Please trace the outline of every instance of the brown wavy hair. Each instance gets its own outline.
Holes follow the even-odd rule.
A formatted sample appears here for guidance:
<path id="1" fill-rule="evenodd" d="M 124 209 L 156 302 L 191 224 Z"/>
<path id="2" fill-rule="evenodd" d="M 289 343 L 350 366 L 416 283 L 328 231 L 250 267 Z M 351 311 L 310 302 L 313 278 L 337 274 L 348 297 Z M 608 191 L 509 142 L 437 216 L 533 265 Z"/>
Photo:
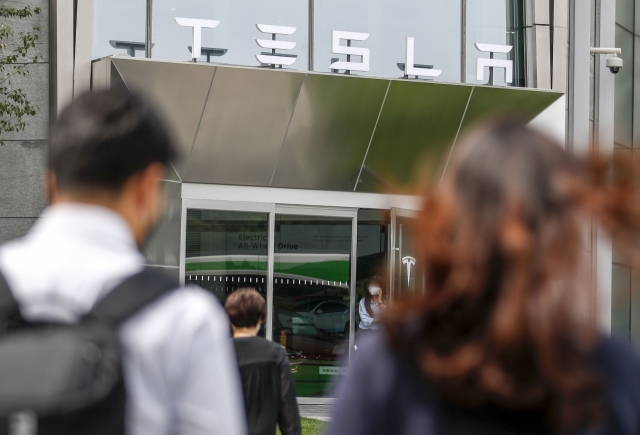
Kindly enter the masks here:
<path id="1" fill-rule="evenodd" d="M 601 379 L 591 360 L 599 339 L 593 315 L 593 293 L 585 267 L 585 235 L 591 221 L 596 221 L 628 241 L 638 240 L 640 220 L 640 202 L 630 166 L 620 165 L 621 170 L 612 175 L 610 160 L 591 158 L 581 160 L 572 156 L 551 140 L 527 128 L 519 120 L 499 120 L 480 127 L 467 136 L 440 187 L 427 195 L 415 229 L 420 262 L 425 265 L 427 277 L 425 295 L 398 303 L 384 315 L 389 346 L 399 355 L 414 362 L 428 381 L 445 400 L 464 406 L 494 405 L 509 409 L 544 411 L 558 432 L 570 433 L 604 415 Z"/>

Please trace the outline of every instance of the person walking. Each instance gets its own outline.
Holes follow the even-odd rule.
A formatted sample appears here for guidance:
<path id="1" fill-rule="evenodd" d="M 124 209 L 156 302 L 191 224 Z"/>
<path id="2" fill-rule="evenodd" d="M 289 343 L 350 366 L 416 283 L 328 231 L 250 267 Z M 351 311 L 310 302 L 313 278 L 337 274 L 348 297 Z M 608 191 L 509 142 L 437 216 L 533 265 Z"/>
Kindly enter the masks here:
<path id="1" fill-rule="evenodd" d="M 264 298 L 254 289 L 246 289 L 235 290 L 227 299 L 225 305 L 232 327 L 237 360 L 241 375 L 248 426 L 250 435 L 275 435 L 277 424 L 283 435 L 301 435 L 300 419 L 292 373 L 287 354 L 281 346 L 257 336 L 259 330 L 266 316 L 266 306 Z"/>
<path id="2" fill-rule="evenodd" d="M 354 355 L 344 382 L 340 386 L 328 435 L 571 434 L 640 435 L 640 357 L 629 345 L 598 332 L 585 260 L 584 231 L 592 218 L 622 241 L 638 246 L 640 231 L 640 196 L 633 171 L 622 163 L 611 177 L 610 164 L 596 157 L 582 160 L 572 156 L 551 140 L 513 120 L 499 120 L 476 128 L 463 142 L 439 188 L 427 196 L 415 228 L 416 243 L 426 274 L 425 294 L 395 303 L 384 313 L 381 333 L 368 336 Z"/>
<path id="3" fill-rule="evenodd" d="M 176 154 L 175 147 L 161 121 L 149 105 L 135 94 L 100 91 L 82 95 L 62 111 L 51 131 L 48 182 L 50 204 L 25 237 L 0 246 L 0 269 L 25 321 L 72 324 L 80 321 L 118 285 L 144 270 L 145 259 L 139 251 L 161 218 L 163 207 L 161 181 Z M 198 287 L 179 288 L 161 296 L 127 319 L 117 330 L 126 396 L 123 423 L 125 433 L 132 435 L 155 434 L 203 435 L 207 434 L 242 435 L 246 433 L 240 385 L 224 310 L 214 297 Z M 84 357 L 94 360 L 101 355 L 94 351 Z"/>

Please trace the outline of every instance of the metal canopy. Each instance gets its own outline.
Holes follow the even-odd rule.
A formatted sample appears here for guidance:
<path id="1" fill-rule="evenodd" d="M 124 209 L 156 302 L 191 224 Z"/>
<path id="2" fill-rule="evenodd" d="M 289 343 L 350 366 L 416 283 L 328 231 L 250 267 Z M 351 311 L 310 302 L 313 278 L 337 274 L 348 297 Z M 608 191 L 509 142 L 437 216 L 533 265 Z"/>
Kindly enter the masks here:
<path id="1" fill-rule="evenodd" d="M 340 191 L 399 192 L 409 190 L 417 181 L 439 177 L 461 131 L 481 119 L 503 113 L 516 114 L 527 120 L 532 119 L 563 94 L 554 92 L 526 89 L 436 83 L 421 80 L 385 79 L 320 73 L 116 57 L 102 59 L 93 64 L 94 86 L 125 87 L 144 93 L 156 103 L 172 126 L 184 156 L 175 165 L 175 178 L 186 182 L 281 187 Z"/>

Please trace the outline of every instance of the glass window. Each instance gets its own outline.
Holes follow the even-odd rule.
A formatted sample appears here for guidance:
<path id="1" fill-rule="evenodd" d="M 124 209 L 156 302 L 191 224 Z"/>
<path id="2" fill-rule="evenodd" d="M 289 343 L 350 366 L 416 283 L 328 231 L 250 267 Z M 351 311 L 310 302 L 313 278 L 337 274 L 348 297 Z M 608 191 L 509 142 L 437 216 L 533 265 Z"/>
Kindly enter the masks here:
<path id="1" fill-rule="evenodd" d="M 619 73 L 615 75 L 615 133 L 614 138 L 616 146 L 629 147 L 633 147 L 633 117 L 634 113 L 633 109 L 634 101 L 634 71 L 632 59 L 634 44 L 634 35 L 622 25 L 616 24 L 616 46 L 622 49 L 622 57 L 625 61 L 625 68 L 622 68 Z"/>
<path id="2" fill-rule="evenodd" d="M 514 79 L 512 85 L 521 87 L 525 86 L 524 54 L 524 32 L 522 0 L 466 0 L 466 83 L 484 84 L 489 82 L 489 70 L 485 71 L 483 81 L 476 80 L 477 58 L 490 58 L 490 53 L 481 52 L 476 48 L 475 43 L 499 45 L 509 45 L 513 47 L 509 53 L 494 53 L 494 59 L 506 59 L 514 61 Z M 493 74 L 493 85 L 502 86 L 506 85 L 504 78 L 504 69 L 495 68 Z"/>
<path id="3" fill-rule="evenodd" d="M 92 58 L 95 59 L 115 54 L 126 53 L 138 57 L 144 57 L 145 32 L 146 20 L 146 2 L 142 0 L 95 0 L 94 4 L 92 48 Z"/>
<path id="4" fill-rule="evenodd" d="M 331 53 L 331 38 L 333 30 L 370 33 L 367 41 L 353 42 L 353 46 L 370 48 L 370 72 L 356 72 L 356 74 L 384 77 L 402 77 L 403 73 L 397 64 L 405 62 L 406 37 L 415 37 L 415 64 L 432 66 L 443 71 L 437 80 L 447 82 L 460 82 L 461 24 L 461 1 L 425 0 L 381 0 L 377 1 L 355 0 L 324 0 L 315 4 L 314 39 L 314 71 L 329 72 L 332 59 L 346 60 L 346 56 Z M 359 61 L 359 57 L 354 57 L 353 61 Z"/>
<path id="5" fill-rule="evenodd" d="M 336 369 L 347 349 L 349 326 L 350 273 L 351 263 L 351 218 L 303 216 L 276 214 L 275 224 L 274 295 L 273 339 L 284 346 L 289 356 L 296 383 L 296 391 L 299 396 L 326 396 L 330 394 L 330 388 L 336 380 Z"/>
<path id="6" fill-rule="evenodd" d="M 165 197 L 165 207 L 163 217 L 151 237 L 147 240 L 142 248 L 147 264 L 157 266 L 168 266 L 176 268 L 176 274 L 179 265 L 180 227 L 182 199 L 181 198 L 181 184 L 167 181 L 163 181 L 162 185 Z"/>
<path id="7" fill-rule="evenodd" d="M 201 33 L 203 52 L 202 61 L 207 61 L 206 49 L 211 49 L 209 59 L 212 62 L 251 66 L 261 66 L 255 56 L 270 51 L 257 45 L 256 39 L 271 39 L 271 34 L 260 33 L 255 24 L 296 27 L 298 29 L 291 35 L 278 35 L 277 39 L 294 42 L 296 46 L 290 50 L 282 50 L 282 54 L 297 56 L 296 61 L 286 68 L 308 70 L 308 1 L 294 0 L 155 0 L 153 6 L 153 39 L 154 45 L 152 54 L 154 58 L 186 61 L 191 60 L 192 28 L 179 26 L 175 21 L 175 17 L 214 20 L 220 21 L 219 25 L 212 29 L 204 28 Z"/>
<path id="8" fill-rule="evenodd" d="M 266 300 L 268 257 L 268 213 L 260 213 L 194 209 L 188 209 L 187 214 L 186 241 L 185 284 L 193 283 L 211 292 L 224 304 L 228 296 L 234 291 L 241 288 L 255 288 Z M 259 335 L 264 336 L 264 327 Z"/>
<path id="9" fill-rule="evenodd" d="M 616 21 L 617 25 L 621 26 L 630 32 L 634 32 L 635 0 L 616 0 L 615 4 L 616 8 Z M 615 45 L 618 47 L 620 45 Z M 625 53 L 623 50 L 623 54 Z"/>

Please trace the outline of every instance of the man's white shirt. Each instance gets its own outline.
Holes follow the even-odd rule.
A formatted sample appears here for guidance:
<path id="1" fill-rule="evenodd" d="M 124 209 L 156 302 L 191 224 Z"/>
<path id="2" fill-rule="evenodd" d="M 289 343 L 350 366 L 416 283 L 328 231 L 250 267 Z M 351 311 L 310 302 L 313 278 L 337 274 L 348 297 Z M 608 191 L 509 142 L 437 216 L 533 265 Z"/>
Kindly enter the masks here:
<path id="1" fill-rule="evenodd" d="M 195 286 L 171 291 L 125 322 L 120 329 L 124 378 L 127 389 L 126 428 L 129 435 L 199 434 L 244 435 L 246 431 L 244 408 L 239 377 L 230 336 L 228 319 L 218 301 L 211 295 Z M 77 204 L 59 204 L 48 208 L 25 237 L 0 246 L 0 269 L 5 276 L 20 306 L 22 316 L 27 320 L 75 322 L 112 289 L 128 277 L 142 270 L 144 259 L 136 247 L 133 235 L 123 218 L 107 208 Z"/>

